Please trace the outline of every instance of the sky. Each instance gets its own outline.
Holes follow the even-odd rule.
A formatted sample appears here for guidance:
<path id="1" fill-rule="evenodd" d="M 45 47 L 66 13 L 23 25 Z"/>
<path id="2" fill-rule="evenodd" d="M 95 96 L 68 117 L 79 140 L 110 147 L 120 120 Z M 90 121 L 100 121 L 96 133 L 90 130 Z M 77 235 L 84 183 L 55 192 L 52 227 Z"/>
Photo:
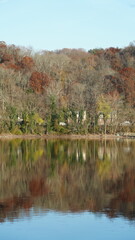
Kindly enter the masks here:
<path id="1" fill-rule="evenodd" d="M 18 46 L 23 46 L 27 48 L 32 47 L 35 51 L 46 50 L 55 50 L 65 48 L 82 48 L 86 50 L 97 48 L 119 47 L 122 48 L 127 46 L 135 40 L 135 0 L 0 0 L 0 41 L 4 41 L 8 44 L 14 44 Z"/>

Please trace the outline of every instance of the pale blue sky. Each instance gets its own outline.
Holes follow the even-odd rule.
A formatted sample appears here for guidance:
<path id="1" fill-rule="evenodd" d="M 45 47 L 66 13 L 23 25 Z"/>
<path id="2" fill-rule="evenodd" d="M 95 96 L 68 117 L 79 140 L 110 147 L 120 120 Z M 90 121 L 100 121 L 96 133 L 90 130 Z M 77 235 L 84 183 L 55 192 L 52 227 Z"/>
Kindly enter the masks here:
<path id="1" fill-rule="evenodd" d="M 135 40 L 135 0 L 0 0 L 0 40 L 4 41 L 8 44 L 14 44 L 18 46 L 32 47 L 35 50 L 53 50 L 65 48 L 83 48 L 87 50 L 95 48 L 120 47 L 124 47 Z"/>

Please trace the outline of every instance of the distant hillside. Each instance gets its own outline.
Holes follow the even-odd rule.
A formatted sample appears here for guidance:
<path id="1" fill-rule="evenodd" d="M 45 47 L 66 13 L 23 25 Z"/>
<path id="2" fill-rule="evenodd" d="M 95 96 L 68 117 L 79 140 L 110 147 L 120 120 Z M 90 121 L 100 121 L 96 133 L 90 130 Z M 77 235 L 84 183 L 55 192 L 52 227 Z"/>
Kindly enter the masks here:
<path id="1" fill-rule="evenodd" d="M 101 132 L 107 127 L 107 131 L 113 133 L 119 130 L 122 123 L 127 120 L 130 124 L 130 131 L 134 131 L 135 113 L 135 48 L 134 44 L 122 49 L 117 48 L 99 49 L 94 49 L 87 52 L 82 49 L 65 49 L 53 51 L 45 51 L 33 53 L 31 49 L 21 48 L 14 45 L 8 45 L 4 42 L 0 42 L 0 128 L 0 132 L 10 132 L 18 134 L 25 133 L 59 132 L 64 133 L 79 132 L 83 133 L 96 131 Z M 104 127 L 99 126 L 98 121 L 101 112 L 103 115 Z M 66 127 L 60 126 L 61 121 L 65 123 Z M 84 110 L 87 114 L 87 118 L 84 120 Z M 108 121 L 109 117 L 113 119 L 111 123 Z"/>

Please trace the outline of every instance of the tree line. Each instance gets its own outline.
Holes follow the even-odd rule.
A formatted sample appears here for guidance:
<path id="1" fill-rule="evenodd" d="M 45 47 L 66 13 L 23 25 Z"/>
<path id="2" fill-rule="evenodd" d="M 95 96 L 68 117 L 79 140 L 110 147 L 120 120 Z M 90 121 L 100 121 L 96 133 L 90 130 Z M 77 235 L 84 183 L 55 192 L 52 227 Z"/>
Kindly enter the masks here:
<path id="1" fill-rule="evenodd" d="M 91 49 L 88 52 L 83 49 L 65 49 L 53 51 L 48 51 L 44 50 L 39 52 L 35 52 L 31 49 L 20 47 L 13 45 L 9 45 L 1 41 L 0 44 L 0 133 L 10 132 L 14 134 L 33 133 L 31 134 L 57 133 L 65 134 L 76 133 L 86 134 L 89 133 L 114 133 L 127 131 L 134 132 L 135 128 L 134 124 L 135 122 L 135 47 L 134 43 L 124 48 Z"/>

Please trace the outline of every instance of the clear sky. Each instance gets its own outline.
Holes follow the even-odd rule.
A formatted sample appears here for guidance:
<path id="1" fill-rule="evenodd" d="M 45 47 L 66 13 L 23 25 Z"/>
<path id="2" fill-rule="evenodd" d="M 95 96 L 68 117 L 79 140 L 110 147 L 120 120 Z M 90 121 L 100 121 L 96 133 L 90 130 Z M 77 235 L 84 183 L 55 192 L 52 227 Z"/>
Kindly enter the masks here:
<path id="1" fill-rule="evenodd" d="M 0 40 L 4 41 L 8 44 L 14 44 L 18 46 L 32 47 L 35 50 L 53 50 L 65 48 L 83 48 L 87 50 L 95 48 L 120 47 L 124 47 L 129 45 L 129 43 L 135 41 L 135 0 L 0 0 Z"/>

